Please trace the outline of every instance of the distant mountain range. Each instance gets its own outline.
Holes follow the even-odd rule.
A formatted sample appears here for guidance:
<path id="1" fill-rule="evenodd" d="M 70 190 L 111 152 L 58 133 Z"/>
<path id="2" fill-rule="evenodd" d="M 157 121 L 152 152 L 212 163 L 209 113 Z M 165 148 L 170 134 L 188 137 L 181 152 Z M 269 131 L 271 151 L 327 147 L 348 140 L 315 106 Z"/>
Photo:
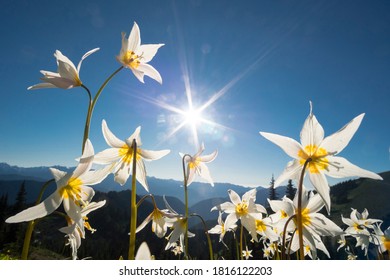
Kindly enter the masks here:
<path id="1" fill-rule="evenodd" d="M 24 180 L 27 191 L 27 198 L 28 202 L 33 202 L 37 196 L 39 190 L 43 183 L 53 178 L 48 167 L 31 167 L 27 168 L 10 165 L 6 163 L 0 163 L 0 195 L 7 193 L 9 202 L 13 203 L 21 184 Z M 227 183 L 215 183 L 214 187 L 206 183 L 194 182 L 188 188 L 189 206 L 201 207 L 199 203 L 205 200 L 210 201 L 210 203 L 220 203 L 224 201 L 228 198 L 227 190 L 231 189 L 241 195 L 250 189 L 246 187 Z M 184 195 L 183 182 L 170 179 L 161 179 L 153 177 L 147 177 L 150 193 L 159 196 L 170 196 L 184 201 Z M 109 175 L 103 182 L 92 187 L 97 191 L 103 192 L 118 191 L 122 191 L 131 188 L 130 179 L 126 185 L 122 187 L 113 180 L 113 175 Z M 265 204 L 268 196 L 268 188 L 257 186 L 258 194 L 258 203 Z M 144 195 L 148 193 L 141 185 L 137 185 L 137 195 Z M 61 171 L 69 172 L 74 169 L 61 166 L 53 166 Z M 281 198 L 284 194 L 285 188 L 277 188 L 277 193 Z M 50 190 L 54 190 L 54 183 Z M 47 193 L 51 194 L 48 189 Z"/>
<path id="2" fill-rule="evenodd" d="M 390 225 L 390 171 L 380 173 L 384 180 L 360 179 L 348 180 L 331 187 L 331 191 L 332 207 L 331 216 L 337 224 L 341 224 L 341 215 L 348 217 L 352 207 L 362 212 L 366 207 L 368 209 L 371 217 L 388 220 Z M 11 166 L 6 163 L 0 163 L 0 195 L 7 194 L 9 203 L 13 204 L 22 183 L 25 183 L 27 194 L 27 202 L 30 203 L 34 202 L 43 183 L 52 178 L 51 174 L 48 167 L 35 167 L 27 168 L 15 166 Z M 217 211 L 210 212 L 210 209 L 216 205 L 229 200 L 227 191 L 231 189 L 235 191 L 240 195 L 249 190 L 248 187 L 236 185 L 228 183 L 215 183 L 214 187 L 206 183 L 194 182 L 189 187 L 189 204 L 192 212 L 200 214 L 206 220 L 211 219 L 216 220 L 218 215 Z M 182 182 L 170 179 L 160 179 L 153 177 L 148 177 L 147 179 L 151 193 L 156 197 L 159 207 L 164 208 L 162 196 L 166 196 L 168 201 L 178 208 L 179 213 L 184 207 L 184 190 L 182 186 Z M 123 187 L 114 182 L 112 174 L 108 176 L 103 182 L 93 187 L 96 191 L 104 193 L 113 192 L 122 192 L 131 188 L 130 181 Z M 257 195 L 256 202 L 267 207 L 268 188 L 259 186 L 257 189 Z M 279 199 L 285 195 L 286 188 L 282 186 L 275 189 Z M 137 195 L 141 196 L 147 194 L 142 185 L 137 185 Z M 56 168 L 69 173 L 73 169 L 61 166 L 53 166 Z M 56 184 L 52 184 L 46 192 L 47 195 L 53 192 Z"/>

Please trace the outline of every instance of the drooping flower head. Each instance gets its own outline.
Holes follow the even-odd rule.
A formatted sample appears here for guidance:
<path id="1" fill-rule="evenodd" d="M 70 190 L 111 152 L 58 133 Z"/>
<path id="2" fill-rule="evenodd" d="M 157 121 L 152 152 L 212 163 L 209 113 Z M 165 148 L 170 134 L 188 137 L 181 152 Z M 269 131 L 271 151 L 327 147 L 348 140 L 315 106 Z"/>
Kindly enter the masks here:
<path id="1" fill-rule="evenodd" d="M 136 163 L 137 167 L 136 178 L 139 183 L 149 192 L 149 188 L 146 179 L 146 169 L 143 160 L 151 161 L 159 159 L 168 154 L 170 150 L 153 151 L 142 149 L 140 148 L 142 144 L 140 134 L 141 127 L 138 127 L 132 135 L 124 141 L 117 138 L 109 129 L 104 119 L 102 122 L 102 129 L 104 137 L 107 143 L 111 147 L 95 155 L 94 163 L 101 164 L 114 164 L 113 170 L 114 176 L 114 180 L 121 185 L 124 185 L 132 172 L 133 162 L 133 141 L 134 139 L 137 145 L 136 156 Z"/>
<path id="2" fill-rule="evenodd" d="M 90 171 L 94 156 L 94 150 L 91 142 L 87 139 L 82 157 L 79 159 L 79 163 L 73 172 L 67 173 L 54 168 L 49 168 L 54 177 L 57 187 L 56 191 L 39 204 L 29 208 L 11 217 L 6 220 L 7 223 L 15 223 L 34 220 L 48 215 L 53 212 L 62 204 L 66 213 L 77 225 L 84 235 L 84 220 L 82 216 L 82 207 L 88 204 L 91 200 L 95 192 L 89 185 L 94 185 L 99 183 L 106 178 L 110 171 L 110 165 L 104 168 L 99 170 Z"/>
<path id="3" fill-rule="evenodd" d="M 99 50 L 99 47 L 91 50 L 84 54 L 76 68 L 72 61 L 58 50 L 54 54 L 57 61 L 58 69 L 58 73 L 47 71 L 41 70 L 40 72 L 44 75 L 41 79 L 44 83 L 37 84 L 29 87 L 28 90 L 34 89 L 49 88 L 57 88 L 68 89 L 82 85 L 79 75 L 81 65 L 84 59 L 93 53 Z"/>
<path id="4" fill-rule="evenodd" d="M 197 153 L 193 156 L 185 155 L 181 153 L 180 152 L 180 156 L 183 158 L 184 156 L 184 159 L 187 164 L 187 186 L 188 186 L 194 181 L 195 175 L 197 175 L 201 177 L 211 184 L 213 186 L 215 185 L 214 184 L 207 166 L 205 163 L 209 163 L 213 161 L 217 156 L 219 151 L 215 150 L 212 154 L 201 156 L 201 155 L 205 149 L 204 144 L 203 142 Z"/>
<path id="5" fill-rule="evenodd" d="M 153 58 L 157 52 L 160 47 L 165 44 L 147 44 L 141 45 L 140 30 L 137 24 L 135 21 L 133 27 L 128 38 L 126 38 L 126 34 L 122 32 L 122 46 L 119 55 L 116 57 L 119 63 L 128 68 L 132 71 L 138 80 L 144 83 L 144 74 L 155 80 L 161 84 L 162 80 L 161 76 L 155 68 L 148 64 Z"/>
<path id="6" fill-rule="evenodd" d="M 346 147 L 360 125 L 365 114 L 360 114 L 337 132 L 325 138 L 324 137 L 324 130 L 312 112 L 312 105 L 310 101 L 310 112 L 304 124 L 300 134 L 301 144 L 292 138 L 270 133 L 260 132 L 261 135 L 281 148 L 290 156 L 295 159 L 289 163 L 283 172 L 275 182 L 275 187 L 279 186 L 284 181 L 290 179 L 298 179 L 305 164 L 307 165 L 306 170 L 309 175 L 309 179 L 322 198 L 325 202 L 326 209 L 330 212 L 330 201 L 329 186 L 325 175 L 336 178 L 355 176 L 376 179 L 383 179 L 377 174 L 363 169 L 351 163 L 344 158 L 336 156 Z"/>

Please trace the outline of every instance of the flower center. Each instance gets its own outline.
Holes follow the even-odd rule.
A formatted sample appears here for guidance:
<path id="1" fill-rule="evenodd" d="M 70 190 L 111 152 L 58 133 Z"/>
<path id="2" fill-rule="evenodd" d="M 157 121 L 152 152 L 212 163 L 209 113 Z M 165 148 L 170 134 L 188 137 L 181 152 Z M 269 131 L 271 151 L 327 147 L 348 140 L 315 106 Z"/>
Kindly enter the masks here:
<path id="1" fill-rule="evenodd" d="M 118 152 L 121 157 L 122 157 L 122 161 L 128 164 L 129 164 L 132 162 L 133 154 L 133 148 L 125 144 L 125 145 L 121 147 Z M 140 150 L 141 149 L 137 148 L 136 160 L 138 161 L 141 157 L 140 154 Z"/>
<path id="2" fill-rule="evenodd" d="M 256 220 L 256 230 L 260 232 L 265 232 L 266 228 L 266 226 L 262 220 Z"/>
<path id="3" fill-rule="evenodd" d="M 81 200 L 81 190 L 82 182 L 80 179 L 76 178 L 71 178 L 68 182 L 68 184 L 60 189 L 59 191 L 61 196 L 65 199 L 69 199 L 70 198 L 74 200 L 74 201 L 78 201 Z"/>
<path id="4" fill-rule="evenodd" d="M 123 63 L 130 67 L 130 68 L 137 69 L 140 64 L 140 59 L 141 57 L 137 55 L 132 51 L 128 50 L 123 56 L 122 59 Z"/>
<path id="5" fill-rule="evenodd" d="M 303 225 L 308 226 L 311 224 L 311 219 L 309 215 L 309 210 L 308 208 L 304 208 L 302 211 L 302 221 Z"/>
<path id="6" fill-rule="evenodd" d="M 237 214 L 241 216 L 244 215 L 248 214 L 248 204 L 244 201 L 242 202 L 237 204 L 235 210 Z"/>
<path id="7" fill-rule="evenodd" d="M 198 167 L 201 161 L 199 158 L 193 158 L 195 159 L 191 159 L 191 160 L 188 164 L 188 166 L 190 169 L 194 169 Z"/>
<path id="8" fill-rule="evenodd" d="M 298 152 L 298 156 L 300 159 L 300 165 L 304 165 L 307 160 L 310 159 L 312 160 L 308 163 L 308 169 L 310 173 L 318 173 L 322 170 L 328 169 L 329 161 L 326 157 L 326 156 L 330 154 L 323 148 L 319 148 L 315 145 L 308 145 L 303 149 L 305 150 L 301 150 Z"/>

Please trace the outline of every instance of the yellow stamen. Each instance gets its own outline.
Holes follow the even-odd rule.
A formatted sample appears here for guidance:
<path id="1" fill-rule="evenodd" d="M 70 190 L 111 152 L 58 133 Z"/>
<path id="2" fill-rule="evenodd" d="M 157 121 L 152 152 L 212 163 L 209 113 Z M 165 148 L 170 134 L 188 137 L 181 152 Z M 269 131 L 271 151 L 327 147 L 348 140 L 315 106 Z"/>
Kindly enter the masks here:
<path id="1" fill-rule="evenodd" d="M 319 148 L 315 145 L 308 145 L 303 149 L 305 150 L 301 150 L 298 152 L 298 156 L 300 159 L 300 164 L 303 165 L 310 157 L 311 161 L 308 164 L 308 169 L 310 173 L 318 173 L 322 170 L 328 169 L 329 161 L 326 157 L 326 156 L 330 154 L 323 148 Z"/>
<path id="2" fill-rule="evenodd" d="M 237 204 L 235 210 L 238 215 L 244 215 L 248 214 L 248 204 L 244 201 L 240 202 L 242 203 Z"/>
<path id="3" fill-rule="evenodd" d="M 132 51 L 129 50 L 124 54 L 122 58 L 122 62 L 131 68 L 136 69 L 138 68 L 140 64 L 140 60 L 139 60 L 141 57 L 137 55 Z"/>
<path id="4" fill-rule="evenodd" d="M 128 164 L 129 164 L 132 162 L 133 154 L 133 148 L 128 146 L 126 143 L 121 149 L 120 147 L 118 154 L 122 157 L 122 161 Z M 140 151 L 141 151 L 138 147 L 137 149 L 137 154 L 136 159 L 137 161 L 141 158 Z"/>
<path id="5" fill-rule="evenodd" d="M 77 178 L 71 178 L 68 182 L 68 184 L 60 189 L 59 191 L 61 196 L 65 199 L 74 199 L 72 200 L 77 201 L 81 200 L 81 188 L 82 184 L 83 184 L 81 180 Z"/>
<path id="6" fill-rule="evenodd" d="M 262 220 L 258 220 L 254 221 L 256 222 L 256 230 L 260 232 L 265 232 L 266 228 L 266 226 Z"/>
<path id="7" fill-rule="evenodd" d="M 194 158 L 196 159 L 192 159 L 188 164 L 188 166 L 190 169 L 194 169 L 199 166 L 199 165 L 201 161 L 199 158 Z"/>

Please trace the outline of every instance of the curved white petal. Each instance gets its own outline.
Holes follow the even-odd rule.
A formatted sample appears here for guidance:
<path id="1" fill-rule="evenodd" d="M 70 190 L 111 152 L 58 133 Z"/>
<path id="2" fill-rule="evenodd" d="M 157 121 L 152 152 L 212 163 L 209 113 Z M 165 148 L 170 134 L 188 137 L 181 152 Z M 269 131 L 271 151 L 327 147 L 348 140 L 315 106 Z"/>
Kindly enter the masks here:
<path id="1" fill-rule="evenodd" d="M 356 117 L 347 124 L 345 126 L 335 133 L 325 138 L 321 144 L 321 147 L 325 149 L 326 151 L 334 153 L 340 153 L 348 144 L 360 125 L 364 116 L 364 113 Z"/>
<path id="2" fill-rule="evenodd" d="M 57 86 L 56 86 L 51 83 L 39 83 L 41 84 L 36 84 L 31 86 L 26 89 L 29 90 L 33 90 L 37 89 L 50 88 L 57 88 Z"/>
<path id="3" fill-rule="evenodd" d="M 84 151 L 83 154 L 79 160 L 79 163 L 76 168 L 72 173 L 72 177 L 77 178 L 84 174 L 86 172 L 91 168 L 93 162 L 94 156 L 94 151 L 93 146 L 90 140 L 88 139 L 87 139 L 84 147 Z"/>
<path id="4" fill-rule="evenodd" d="M 151 253 L 148 246 L 146 242 L 143 242 L 138 249 L 137 254 L 136 252 L 135 260 L 152 260 Z"/>
<path id="5" fill-rule="evenodd" d="M 132 29 L 128 38 L 127 49 L 128 50 L 135 51 L 139 48 L 141 41 L 140 35 L 140 31 L 139 27 L 135 21 L 132 28 Z"/>
<path id="6" fill-rule="evenodd" d="M 278 146 L 291 157 L 297 160 L 299 151 L 303 150 L 301 144 L 299 143 L 295 140 L 289 137 L 282 136 L 277 134 L 262 132 L 260 132 L 261 135 Z"/>
<path id="7" fill-rule="evenodd" d="M 48 215 L 56 210 L 60 205 L 62 201 L 63 200 L 58 191 L 56 191 L 44 200 L 44 201 L 37 205 L 29 208 L 13 216 L 8 218 L 6 221 L 8 223 L 16 223 L 34 220 Z"/>
<path id="8" fill-rule="evenodd" d="M 240 203 L 241 203 L 241 199 L 239 195 L 233 190 L 229 189 L 228 192 L 230 199 L 234 205 L 236 205 Z"/>
<path id="9" fill-rule="evenodd" d="M 310 101 L 310 113 L 306 120 L 305 121 L 302 129 L 300 135 L 301 143 L 303 147 L 310 145 L 314 146 L 314 145 L 318 147 L 318 146 L 324 138 L 324 131 L 322 127 L 317 120 L 315 116 L 312 112 L 312 104 Z"/>
<path id="10" fill-rule="evenodd" d="M 142 63 L 147 63 L 151 61 L 157 52 L 160 47 L 164 46 L 164 44 L 144 44 L 139 47 L 138 50 L 137 54 L 141 56 L 141 59 Z"/>
<path id="11" fill-rule="evenodd" d="M 280 176 L 275 180 L 274 185 L 275 188 L 279 186 L 285 181 L 289 179 L 293 179 L 292 180 L 299 178 L 300 175 L 303 167 L 302 166 L 299 161 L 300 160 L 292 160 L 294 161 L 290 161 Z"/>
<path id="12" fill-rule="evenodd" d="M 142 160 L 137 160 L 136 163 L 136 178 L 139 183 L 144 187 L 147 192 L 149 192 L 149 187 L 147 183 L 146 176 L 146 171 L 145 166 Z"/>
<path id="13" fill-rule="evenodd" d="M 95 194 L 95 193 L 94 189 L 88 186 L 83 186 L 85 185 L 81 186 L 81 198 L 84 202 L 88 202 L 89 203 L 92 199 Z"/>
<path id="14" fill-rule="evenodd" d="M 55 168 L 49 168 L 49 169 L 53 176 L 56 182 L 58 182 L 67 175 L 67 173 L 63 171 L 61 171 Z"/>
<path id="15" fill-rule="evenodd" d="M 194 181 L 195 175 L 195 168 L 187 168 L 187 187 Z"/>
<path id="16" fill-rule="evenodd" d="M 100 164 L 110 164 L 114 162 L 116 162 L 120 160 L 122 156 L 119 153 L 119 148 L 109 148 L 96 154 L 94 157 L 93 163 Z"/>
<path id="17" fill-rule="evenodd" d="M 103 135 L 105 140 L 108 145 L 114 148 L 122 148 L 125 144 L 125 142 L 117 138 L 111 131 L 108 127 L 108 126 L 105 120 L 103 120 L 102 123 L 102 129 Z"/>
<path id="18" fill-rule="evenodd" d="M 250 201 L 254 202 L 256 201 L 256 197 L 257 189 L 255 188 L 252 189 L 243 194 L 242 198 L 243 202 L 244 200 L 248 202 Z"/>
<path id="19" fill-rule="evenodd" d="M 162 78 L 159 72 L 152 66 L 148 64 L 140 64 L 137 68 L 136 70 L 143 73 L 144 75 L 148 76 L 153 79 L 157 81 L 158 83 L 162 84 Z M 143 79 L 142 77 L 142 81 L 143 83 Z"/>
<path id="20" fill-rule="evenodd" d="M 349 162 L 349 161 L 342 157 L 337 157 L 333 156 L 335 157 L 328 157 L 329 161 L 329 163 L 328 170 L 324 170 L 327 175 L 335 178 L 354 177 L 354 176 L 375 179 L 379 180 L 383 180 L 383 178 L 379 175 L 375 173 L 361 168 Z"/>
<path id="21" fill-rule="evenodd" d="M 169 154 L 170 150 L 151 151 L 150 150 L 138 149 L 138 151 L 143 159 L 150 161 L 153 160 L 157 160 L 163 157 L 168 154 Z"/>
<path id="22" fill-rule="evenodd" d="M 133 68 L 130 68 L 133 73 L 138 80 L 142 83 L 144 83 L 144 72 Z M 128 67 L 128 65 L 125 65 L 125 67 Z"/>
<path id="23" fill-rule="evenodd" d="M 112 165 L 108 165 L 103 168 L 87 172 L 80 176 L 81 181 L 86 185 L 95 185 L 100 183 L 113 171 L 115 164 L 110 164 Z"/>
<path id="24" fill-rule="evenodd" d="M 84 207 L 81 211 L 82 216 L 86 216 L 91 212 L 96 210 L 102 207 L 106 204 L 106 200 L 104 200 L 97 202 L 93 202 L 89 203 L 86 207 Z"/>
<path id="25" fill-rule="evenodd" d="M 218 153 L 218 152 L 216 149 L 213 153 L 208 155 L 202 156 L 199 157 L 200 161 L 207 163 L 211 162 L 217 157 Z"/>
<path id="26" fill-rule="evenodd" d="M 137 146 L 138 147 L 142 146 L 142 142 L 140 137 L 141 127 L 142 126 L 138 126 L 132 135 L 125 140 L 125 141 L 129 147 L 132 147 L 133 141 L 135 139 Z"/>
<path id="27" fill-rule="evenodd" d="M 330 208 L 331 204 L 330 197 L 330 189 L 327 181 L 324 174 L 322 173 L 309 173 L 309 177 L 311 182 L 316 190 L 323 200 L 325 204 L 326 210 L 327 208 L 328 213 L 330 213 Z"/>
<path id="28" fill-rule="evenodd" d="M 114 181 L 118 183 L 122 186 L 126 183 L 129 177 L 131 172 L 131 168 L 132 164 L 121 163 L 121 164 L 117 170 L 114 175 Z"/>
<path id="29" fill-rule="evenodd" d="M 47 83 L 50 83 L 54 85 L 54 87 L 58 88 L 67 89 L 74 88 L 72 87 L 79 86 L 72 80 L 67 78 L 59 77 L 42 77 L 41 80 Z"/>
<path id="30" fill-rule="evenodd" d="M 100 49 L 101 48 L 95 48 L 91 50 L 84 54 L 79 63 L 77 67 L 77 71 L 79 74 L 81 66 L 81 65 L 84 59 L 88 57 L 90 55 L 94 53 Z"/>
<path id="31" fill-rule="evenodd" d="M 143 229 L 144 229 L 147 224 L 151 221 L 153 216 L 153 211 L 152 213 L 148 215 L 144 221 L 137 227 L 136 232 L 137 233 Z"/>
<path id="32" fill-rule="evenodd" d="M 201 162 L 199 165 L 198 172 L 199 170 L 199 176 L 206 180 L 207 182 L 211 184 L 211 186 L 214 186 L 213 179 L 212 179 L 208 168 L 205 164 Z"/>
<path id="33" fill-rule="evenodd" d="M 312 196 L 309 201 L 306 207 L 311 210 L 309 211 L 312 213 L 319 212 L 324 206 L 325 205 L 323 200 L 320 195 L 316 194 L 317 195 Z"/>
<path id="34" fill-rule="evenodd" d="M 228 214 L 236 212 L 235 211 L 235 205 L 233 203 L 229 202 L 224 202 L 224 203 L 214 206 L 210 211 L 218 210 L 222 212 L 228 213 Z"/>
<path id="35" fill-rule="evenodd" d="M 335 236 L 343 234 L 343 230 L 332 221 L 324 216 L 323 214 L 317 213 L 313 213 L 311 214 L 310 215 L 310 221 L 313 228 L 317 234 L 324 236 Z"/>

